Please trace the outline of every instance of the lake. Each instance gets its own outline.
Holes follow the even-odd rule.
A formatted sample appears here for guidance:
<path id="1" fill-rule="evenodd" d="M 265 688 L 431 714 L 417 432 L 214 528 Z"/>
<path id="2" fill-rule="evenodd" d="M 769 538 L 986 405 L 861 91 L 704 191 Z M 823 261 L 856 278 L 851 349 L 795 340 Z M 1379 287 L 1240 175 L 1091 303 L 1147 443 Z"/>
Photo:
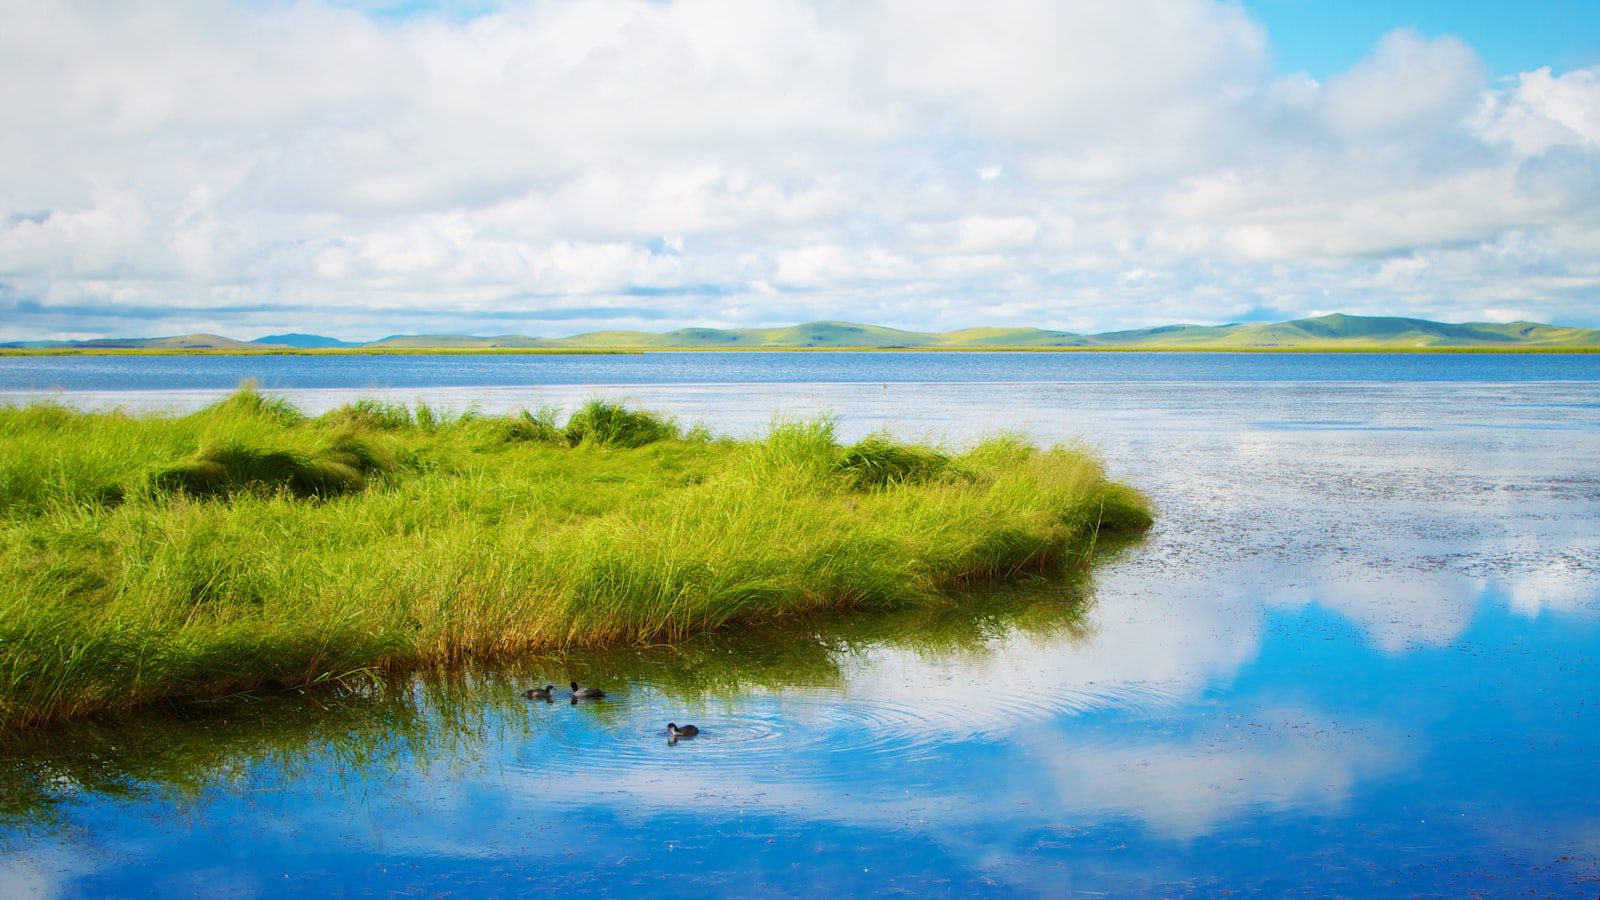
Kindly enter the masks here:
<path id="1" fill-rule="evenodd" d="M 1113 549 L 1087 580 L 1034 582 L 964 598 L 948 610 L 803 623 L 789 629 L 418 676 L 361 695 L 258 696 L 71 725 L 0 747 L 0 896 L 170 894 L 639 892 L 774 895 L 885 892 L 1009 895 L 1310 889 L 1319 894 L 1596 893 L 1600 880 L 1600 356 L 908 353 L 666 353 L 626 356 L 0 358 L 0 401 L 187 410 L 252 377 L 315 413 L 358 395 L 495 411 L 602 396 L 626 399 L 729 434 L 754 434 L 776 415 L 835 414 L 847 439 L 879 429 L 958 444 L 999 428 L 1098 447 L 1112 471 L 1153 495 L 1162 515 L 1145 540 Z M 522 688 L 575 678 L 613 691 L 601 703 L 527 702 Z M 666 722 L 699 724 L 701 736 L 669 744 Z"/>

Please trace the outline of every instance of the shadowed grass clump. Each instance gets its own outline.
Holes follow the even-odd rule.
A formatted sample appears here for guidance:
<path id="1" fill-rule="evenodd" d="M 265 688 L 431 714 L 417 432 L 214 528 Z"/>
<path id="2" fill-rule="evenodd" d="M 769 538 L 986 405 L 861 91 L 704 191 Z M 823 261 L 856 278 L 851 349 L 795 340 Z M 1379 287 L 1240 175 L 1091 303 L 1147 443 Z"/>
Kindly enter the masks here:
<path id="1" fill-rule="evenodd" d="M 414 407 L 368 399 L 361 399 L 329 411 L 320 417 L 319 422 L 327 427 L 368 431 L 394 431 L 414 429 L 431 432 L 464 424 L 479 418 L 477 412 L 471 408 L 454 414 L 439 410 L 420 402 Z"/>
<path id="2" fill-rule="evenodd" d="M 397 466 L 392 455 L 348 432 L 337 436 L 326 446 L 312 453 L 286 448 L 265 449 L 232 443 L 204 448 L 193 458 L 155 473 L 150 482 L 157 492 L 184 492 L 196 497 L 211 497 L 246 490 L 285 490 L 297 497 L 326 497 L 363 490 L 369 475 L 391 471 Z"/>
<path id="3" fill-rule="evenodd" d="M 569 419 L 565 431 L 568 443 L 573 446 L 587 443 L 605 447 L 634 448 L 678 437 L 678 429 L 672 422 L 645 411 L 630 410 L 618 404 L 596 399 L 583 404 Z"/>
<path id="4" fill-rule="evenodd" d="M 734 624 L 774 623 L 845 610 L 932 609 L 951 605 L 969 587 L 1089 560 L 1099 533 L 1147 527 L 1151 508 L 1142 494 L 1110 480 L 1090 454 L 1001 435 L 960 451 L 904 445 L 881 435 L 841 448 L 830 420 L 777 423 L 757 441 L 714 440 L 700 428 L 682 436 L 669 420 L 595 400 L 561 423 L 552 409 L 494 418 L 357 403 L 314 420 L 249 391 L 189 416 L 168 417 L 0 406 L 0 629 L 0 731 L 170 698 L 211 696 L 260 687 L 338 681 L 368 671 L 585 647 L 673 642 Z"/>
<path id="5" fill-rule="evenodd" d="M 947 454 L 929 448 L 899 443 L 884 435 L 873 435 L 845 449 L 836 464 L 836 469 L 858 488 L 863 489 L 899 484 L 918 484 L 958 473 Z"/>

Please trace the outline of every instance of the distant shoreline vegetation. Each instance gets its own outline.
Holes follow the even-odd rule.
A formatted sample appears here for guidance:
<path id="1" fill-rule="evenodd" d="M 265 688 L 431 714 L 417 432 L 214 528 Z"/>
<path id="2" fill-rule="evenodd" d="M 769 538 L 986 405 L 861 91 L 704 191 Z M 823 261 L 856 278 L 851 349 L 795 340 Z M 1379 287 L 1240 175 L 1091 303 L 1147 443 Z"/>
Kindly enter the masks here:
<path id="1" fill-rule="evenodd" d="M 32 347 L 24 348 L 0 346 L 0 356 L 284 356 L 475 355 L 541 355 L 564 356 L 587 355 L 639 355 L 643 350 L 620 348 L 612 349 L 590 348 L 497 348 L 491 347 L 469 348 L 434 347 L 399 348 L 385 347 L 328 348 L 204 347 Z"/>
<path id="2" fill-rule="evenodd" d="M 601 400 L 589 401 L 564 419 L 549 407 L 495 417 L 361 401 L 309 418 L 282 399 L 247 389 L 185 416 L 77 412 L 47 403 L 0 410 L 0 732 L 166 700 L 223 696 L 252 690 L 366 681 L 380 672 L 575 648 L 659 645 L 737 625 L 751 628 L 842 611 L 949 607 L 966 588 L 1039 572 L 1087 567 L 1104 536 L 1141 531 L 1153 521 L 1149 499 L 1107 476 L 1101 463 L 1085 449 L 1037 447 L 1016 436 L 997 435 L 961 451 L 873 436 L 841 446 L 828 419 L 777 422 L 758 440 L 731 440 Z"/>
<path id="3" fill-rule="evenodd" d="M 655 353 L 804 353 L 827 352 L 871 353 L 995 353 L 1074 354 L 1180 353 L 1209 354 L 1528 354 L 1585 355 L 1600 353 L 1600 346 L 1441 346 L 1401 347 L 1381 345 L 1266 346 L 1219 347 L 1154 345 L 1130 347 L 855 347 L 688 347 L 551 349 L 547 348 L 421 348 L 389 349 L 385 348 L 241 350 L 237 349 L 27 348 L 0 348 L 0 357 L 157 356 L 470 356 L 634 356 Z"/>
<path id="4" fill-rule="evenodd" d="M 1404 317 L 1368 317 L 1333 314 L 1279 323 L 1241 323 L 1218 326 L 1178 325 L 1096 334 L 1080 334 L 1031 328 L 976 328 L 947 332 L 918 332 L 843 322 L 816 322 L 777 328 L 753 329 L 686 328 L 668 332 L 604 331 L 557 338 L 521 336 L 397 335 L 371 342 L 355 343 L 313 334 L 280 334 L 245 342 L 215 335 L 188 335 L 160 338 L 0 344 L 0 355 L 119 355 L 189 353 L 264 355 L 488 353 L 633 353 L 656 351 L 801 351 L 805 350 L 1094 352 L 1107 351 L 1284 353 L 1301 352 L 1411 353 L 1416 352 L 1538 352 L 1583 353 L 1600 351 L 1600 330 L 1525 322 L 1451 324 Z"/>

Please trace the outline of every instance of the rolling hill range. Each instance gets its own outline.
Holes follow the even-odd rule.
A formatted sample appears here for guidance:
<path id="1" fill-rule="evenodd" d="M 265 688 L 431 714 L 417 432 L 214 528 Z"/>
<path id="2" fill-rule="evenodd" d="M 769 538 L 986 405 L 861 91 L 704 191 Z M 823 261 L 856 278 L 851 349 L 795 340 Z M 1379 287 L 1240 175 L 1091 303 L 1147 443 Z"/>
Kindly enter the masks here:
<path id="1" fill-rule="evenodd" d="M 1349 349 L 1412 350 L 1466 348 L 1507 350 L 1570 348 L 1600 348 L 1600 330 L 1524 322 L 1451 324 L 1404 317 L 1372 317 L 1332 314 L 1284 322 L 1219 325 L 1177 325 L 1095 334 L 1079 334 L 1030 328 L 979 328 L 931 333 L 841 322 L 817 322 L 773 328 L 747 329 L 686 328 L 668 332 L 600 331 L 564 337 L 433 335 L 395 335 L 371 342 L 348 342 L 318 335 L 296 333 L 273 335 L 247 342 L 206 334 L 154 338 L 0 344 L 0 348 L 46 350 L 114 351 L 118 350 L 255 352 L 318 352 L 406 350 L 511 350 L 826 349 L 1103 349 L 1246 350 Z"/>
<path id="2" fill-rule="evenodd" d="M 16 347 L 35 349 L 48 349 L 63 348 L 87 350 L 201 350 L 246 351 L 260 348 L 255 342 L 237 340 L 213 334 L 190 334 L 174 336 L 151 338 L 113 338 L 65 342 L 38 341 L 13 344 L 0 344 L 2 348 Z"/>
<path id="3" fill-rule="evenodd" d="M 1197 346 L 1227 348 L 1327 346 L 1353 344 L 1399 349 L 1429 347 L 1600 346 L 1600 330 L 1575 328 L 1524 322 L 1448 324 L 1419 319 L 1395 317 L 1368 317 L 1333 314 L 1319 317 L 1279 323 L 1212 326 L 1180 325 L 1094 335 L 1088 340 L 1109 346 Z"/>

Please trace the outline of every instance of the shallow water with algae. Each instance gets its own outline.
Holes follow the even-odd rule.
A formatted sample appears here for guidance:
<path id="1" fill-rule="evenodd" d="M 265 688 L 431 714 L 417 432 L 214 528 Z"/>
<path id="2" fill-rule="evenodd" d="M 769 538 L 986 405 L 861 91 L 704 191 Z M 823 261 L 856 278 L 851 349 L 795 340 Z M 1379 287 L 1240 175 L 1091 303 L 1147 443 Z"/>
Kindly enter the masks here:
<path id="1" fill-rule="evenodd" d="M 657 647 L 525 659 L 512 666 L 431 672 L 336 693 L 252 696 L 77 723 L 0 746 L 0 895 L 431 893 L 503 895 L 534 891 L 748 894 L 897 891 L 1000 895 L 1313 889 L 1336 894 L 1594 893 L 1600 886 L 1600 379 L 1600 357 L 1182 357 L 1178 363 L 1096 356 L 1096 377 L 1074 377 L 1051 357 L 996 355 L 941 368 L 920 357 L 890 354 L 792 354 L 763 382 L 761 354 L 684 354 L 645 376 L 614 377 L 601 357 L 561 360 L 581 375 L 432 381 L 375 368 L 328 382 L 290 367 L 281 378 L 237 360 L 224 383 L 177 381 L 125 392 L 59 378 L 56 399 L 87 406 L 194 407 L 253 374 L 314 413 L 359 394 L 496 410 L 608 395 L 734 434 L 758 432 L 774 415 L 834 411 L 848 440 L 878 429 L 960 443 L 997 428 L 1023 429 L 1039 441 L 1084 439 L 1160 505 L 1161 517 L 1143 541 L 1115 548 L 1084 582 L 1030 581 L 935 610 L 814 621 Z M 523 688 L 572 680 L 607 688 L 604 702 L 525 701 Z M 666 722 L 698 724 L 703 734 L 669 744 Z M 39 396 L 11 380 L 9 400 Z M 890 377 L 911 364 L 932 373 Z"/>

